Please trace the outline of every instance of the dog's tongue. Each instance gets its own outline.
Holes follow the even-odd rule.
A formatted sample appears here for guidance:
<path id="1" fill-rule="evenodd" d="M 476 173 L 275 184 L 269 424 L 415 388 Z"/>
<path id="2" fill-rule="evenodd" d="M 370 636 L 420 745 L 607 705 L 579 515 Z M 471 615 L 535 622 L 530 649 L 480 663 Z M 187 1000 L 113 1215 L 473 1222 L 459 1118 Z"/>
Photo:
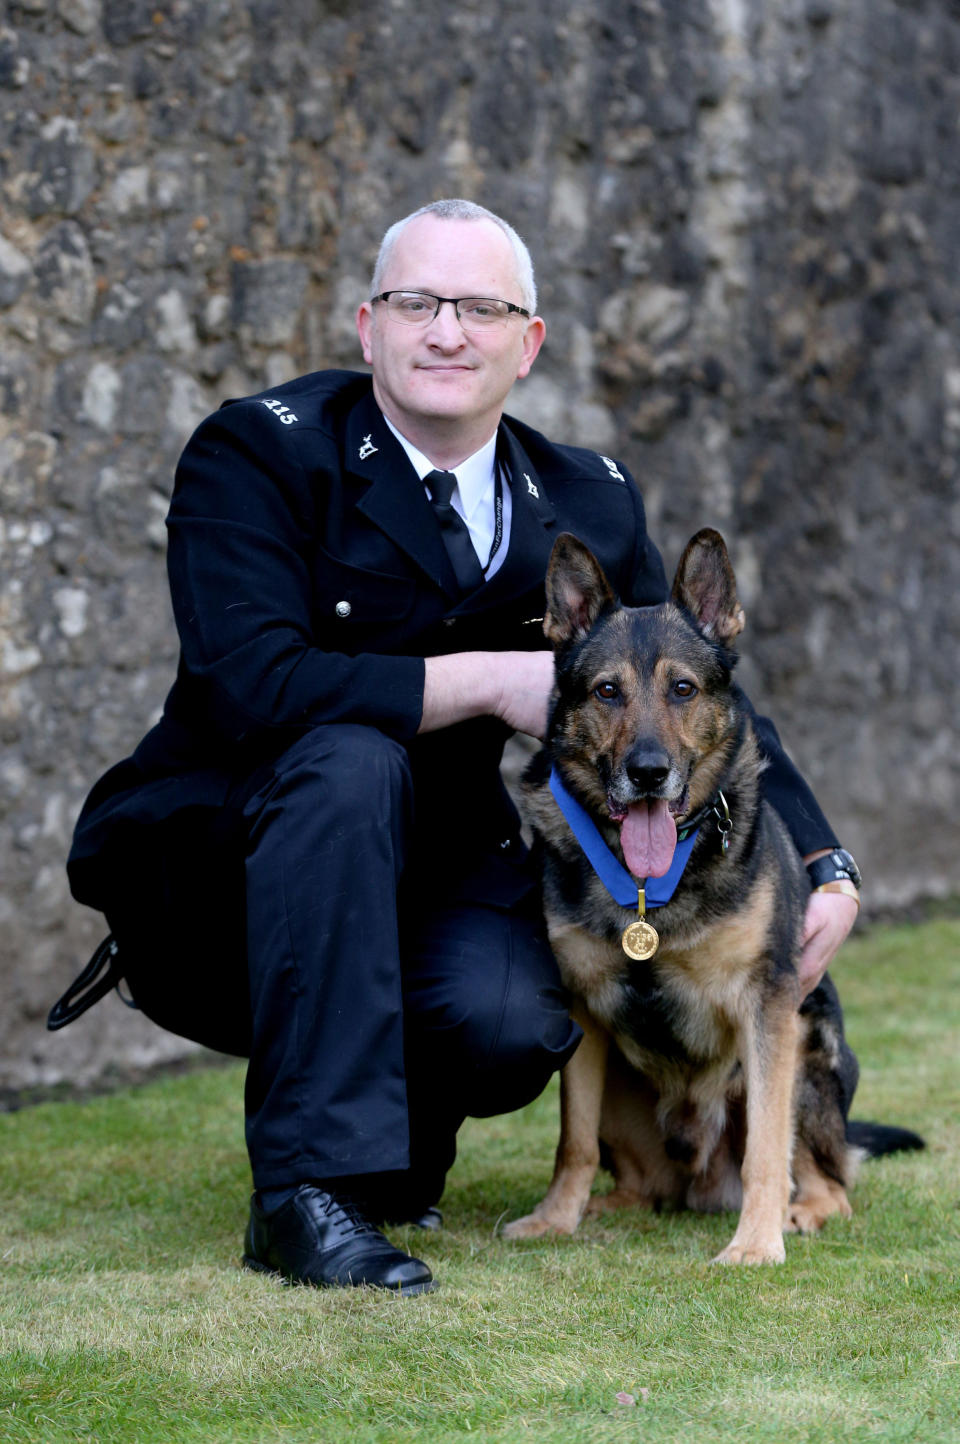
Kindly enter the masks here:
<path id="1" fill-rule="evenodd" d="M 636 878 L 662 877 L 669 869 L 677 842 L 676 824 L 669 810 L 667 800 L 645 800 L 630 806 L 621 827 L 621 845 L 628 869 Z"/>

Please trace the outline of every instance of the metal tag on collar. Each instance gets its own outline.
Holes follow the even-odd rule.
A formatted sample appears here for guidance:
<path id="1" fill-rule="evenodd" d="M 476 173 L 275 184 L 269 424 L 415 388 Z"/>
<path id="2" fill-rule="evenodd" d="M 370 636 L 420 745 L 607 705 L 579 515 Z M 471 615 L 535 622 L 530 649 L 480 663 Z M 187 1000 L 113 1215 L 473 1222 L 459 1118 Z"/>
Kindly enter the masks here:
<path id="1" fill-rule="evenodd" d="M 642 961 L 649 959 L 656 953 L 659 945 L 659 935 L 653 926 L 645 920 L 646 901 L 645 896 L 645 879 L 638 883 L 638 918 L 624 930 L 621 941 L 624 952 L 633 960 Z"/>
<path id="2" fill-rule="evenodd" d="M 717 823 L 721 838 L 721 851 L 726 856 L 730 845 L 730 835 L 733 830 L 733 824 L 727 802 L 722 791 L 718 791 L 717 796 L 718 801 L 723 810 L 722 814 L 715 805 L 713 810 L 717 818 Z"/>

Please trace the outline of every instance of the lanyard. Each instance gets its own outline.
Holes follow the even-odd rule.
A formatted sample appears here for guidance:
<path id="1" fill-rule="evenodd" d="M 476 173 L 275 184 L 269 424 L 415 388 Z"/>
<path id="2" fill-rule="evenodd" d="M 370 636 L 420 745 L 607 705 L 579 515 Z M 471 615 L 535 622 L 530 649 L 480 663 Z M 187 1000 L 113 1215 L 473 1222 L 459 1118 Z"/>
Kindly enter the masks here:
<path id="1" fill-rule="evenodd" d="M 503 535 L 503 492 L 502 467 L 499 458 L 495 458 L 495 484 L 494 515 L 495 523 L 493 540 L 487 561 L 483 568 L 484 574 L 488 571 L 493 560 L 502 543 Z"/>

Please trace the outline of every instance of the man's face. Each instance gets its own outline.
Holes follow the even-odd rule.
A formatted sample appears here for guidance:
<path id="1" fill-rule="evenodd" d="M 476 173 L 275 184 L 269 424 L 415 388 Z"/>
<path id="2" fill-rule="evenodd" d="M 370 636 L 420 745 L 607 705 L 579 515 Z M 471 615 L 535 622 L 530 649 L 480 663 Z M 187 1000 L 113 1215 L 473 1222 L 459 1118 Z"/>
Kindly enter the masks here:
<path id="1" fill-rule="evenodd" d="M 506 325 L 481 332 L 464 332 L 451 305 L 443 305 L 435 318 L 420 328 L 392 321 L 385 304 L 362 303 L 356 318 L 365 361 L 372 366 L 375 399 L 391 421 L 415 443 L 424 436 L 455 433 L 459 422 L 466 436 L 480 444 L 495 431 L 507 396 L 515 380 L 527 374 L 541 346 L 545 327 L 541 319 L 512 316 Z M 382 290 L 416 290 L 443 296 L 496 298 L 523 304 L 511 245 L 499 227 L 488 220 L 444 220 L 428 214 L 410 223 L 400 234 L 388 263 Z"/>

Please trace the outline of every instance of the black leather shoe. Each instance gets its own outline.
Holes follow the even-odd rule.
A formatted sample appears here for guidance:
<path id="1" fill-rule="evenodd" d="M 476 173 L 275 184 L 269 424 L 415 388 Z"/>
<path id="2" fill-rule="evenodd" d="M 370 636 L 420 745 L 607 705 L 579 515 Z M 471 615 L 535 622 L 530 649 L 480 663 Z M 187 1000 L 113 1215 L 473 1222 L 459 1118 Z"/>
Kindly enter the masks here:
<path id="1" fill-rule="evenodd" d="M 248 1267 L 299 1282 L 321 1287 L 368 1285 L 410 1295 L 431 1291 L 436 1285 L 426 1264 L 397 1249 L 352 1205 L 313 1185 L 303 1184 L 292 1198 L 269 1214 L 260 1207 L 255 1193 L 251 1200 L 251 1212 L 245 1240 L 244 1264 Z"/>
<path id="2" fill-rule="evenodd" d="M 376 1210 L 370 1207 L 362 1206 L 365 1213 L 379 1224 L 391 1226 L 407 1226 L 427 1231 L 440 1231 L 444 1228 L 442 1212 L 437 1206 L 429 1206 L 418 1212 L 408 1211 L 401 1213 L 394 1210 Z"/>
<path id="3" fill-rule="evenodd" d="M 424 1210 L 422 1214 L 411 1221 L 412 1226 L 419 1229 L 429 1231 L 439 1231 L 443 1229 L 443 1217 L 440 1209 L 434 1205 Z"/>

